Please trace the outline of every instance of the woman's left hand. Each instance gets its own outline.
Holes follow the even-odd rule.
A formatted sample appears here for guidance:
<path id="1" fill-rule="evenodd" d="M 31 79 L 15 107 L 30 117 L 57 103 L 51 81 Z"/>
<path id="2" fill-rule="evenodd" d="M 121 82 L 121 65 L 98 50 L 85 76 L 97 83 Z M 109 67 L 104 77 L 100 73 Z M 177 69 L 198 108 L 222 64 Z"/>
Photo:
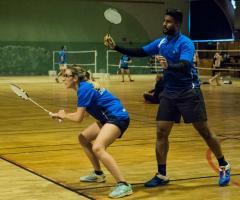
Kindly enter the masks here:
<path id="1" fill-rule="evenodd" d="M 57 119 L 61 118 L 59 119 L 64 119 L 66 115 L 66 112 L 64 110 L 60 110 L 56 113 L 52 113 L 50 112 L 49 114 L 51 118 L 59 118 Z"/>
<path id="2" fill-rule="evenodd" d="M 66 115 L 66 112 L 63 110 L 59 110 L 57 114 L 59 118 L 64 119 Z"/>

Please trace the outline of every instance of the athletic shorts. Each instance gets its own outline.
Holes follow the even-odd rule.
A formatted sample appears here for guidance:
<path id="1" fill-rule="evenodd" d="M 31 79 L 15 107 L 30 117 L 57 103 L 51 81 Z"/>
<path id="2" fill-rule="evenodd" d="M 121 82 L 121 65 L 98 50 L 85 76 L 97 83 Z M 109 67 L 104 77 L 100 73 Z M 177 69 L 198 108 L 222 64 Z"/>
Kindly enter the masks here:
<path id="1" fill-rule="evenodd" d="M 129 69 L 129 67 L 121 66 L 120 65 L 120 69 L 124 69 L 125 70 Z"/>
<path id="2" fill-rule="evenodd" d="M 167 94 L 161 95 L 159 107 L 158 112 L 156 118 L 157 121 L 174 121 L 175 123 L 179 123 L 182 116 L 184 123 L 191 123 L 198 122 L 207 121 L 207 117 L 205 105 L 203 96 L 200 88 L 196 88 L 185 91 L 184 91 L 179 94 L 175 97 L 168 98 Z"/>
<path id="3" fill-rule="evenodd" d="M 129 125 L 130 121 L 130 120 L 128 117 L 127 119 L 121 120 L 115 119 L 111 119 L 105 122 L 101 121 L 99 121 L 97 122 L 100 127 L 101 127 L 105 124 L 107 123 L 112 124 L 113 124 L 119 128 L 121 132 L 121 135 L 118 137 L 121 138 L 123 134 L 127 129 Z"/>

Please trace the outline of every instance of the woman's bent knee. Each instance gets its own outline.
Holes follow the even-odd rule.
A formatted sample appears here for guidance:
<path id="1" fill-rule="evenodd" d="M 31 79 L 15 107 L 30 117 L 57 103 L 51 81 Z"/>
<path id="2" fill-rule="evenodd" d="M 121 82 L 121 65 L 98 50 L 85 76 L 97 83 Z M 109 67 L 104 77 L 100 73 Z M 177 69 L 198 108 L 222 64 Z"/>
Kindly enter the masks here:
<path id="1" fill-rule="evenodd" d="M 79 142 L 82 146 L 86 146 L 90 144 L 90 140 L 89 142 L 88 140 L 81 132 L 78 137 Z"/>
<path id="2" fill-rule="evenodd" d="M 95 144 L 92 146 L 92 150 L 97 157 L 100 157 L 101 155 L 105 150 L 106 149 L 102 146 L 97 144 Z"/>

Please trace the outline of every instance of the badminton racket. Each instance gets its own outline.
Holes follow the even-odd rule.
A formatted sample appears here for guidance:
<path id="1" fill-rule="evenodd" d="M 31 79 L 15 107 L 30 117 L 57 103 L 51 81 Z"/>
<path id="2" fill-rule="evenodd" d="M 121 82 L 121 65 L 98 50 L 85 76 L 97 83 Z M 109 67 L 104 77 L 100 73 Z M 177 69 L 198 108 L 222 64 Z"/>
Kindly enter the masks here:
<path id="1" fill-rule="evenodd" d="M 20 97 L 25 100 L 27 100 L 31 102 L 46 112 L 51 116 L 52 114 L 52 112 L 51 112 L 42 106 L 32 99 L 30 97 L 28 94 L 28 93 L 18 86 L 14 84 L 10 84 L 10 87 L 12 91 Z M 61 122 L 62 122 L 62 119 L 58 118 L 58 121 Z"/>
<path id="2" fill-rule="evenodd" d="M 109 35 L 112 27 L 112 24 L 115 24 L 116 25 L 121 23 L 122 19 L 121 15 L 120 14 L 117 10 L 112 8 L 107 8 L 109 9 L 105 10 L 104 15 L 105 19 L 110 23 L 109 26 L 108 31 Z"/>

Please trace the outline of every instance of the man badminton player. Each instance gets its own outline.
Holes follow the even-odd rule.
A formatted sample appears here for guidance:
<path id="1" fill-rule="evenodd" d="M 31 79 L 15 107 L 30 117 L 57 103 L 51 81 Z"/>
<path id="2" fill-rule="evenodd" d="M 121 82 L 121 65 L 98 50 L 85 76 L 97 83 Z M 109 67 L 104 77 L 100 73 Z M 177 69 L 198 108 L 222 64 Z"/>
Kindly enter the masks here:
<path id="1" fill-rule="evenodd" d="M 77 122 L 82 122 L 85 113 L 88 113 L 98 121 L 88 127 L 79 134 L 79 141 L 82 146 L 94 169 L 94 170 L 91 174 L 81 177 L 79 181 L 88 182 L 105 182 L 105 176 L 100 165 L 100 160 L 113 176 L 117 183 L 115 187 L 108 196 L 112 198 L 118 198 L 129 195 L 133 193 L 131 185 L 127 183 L 122 175 L 116 162 L 110 154 L 106 151 L 107 147 L 113 143 L 116 139 L 121 137 L 128 127 L 130 119 L 128 113 L 118 99 L 105 89 L 98 86 L 93 82 L 87 81 L 86 74 L 83 70 L 79 70 L 79 68 L 70 67 L 65 70 L 64 77 L 66 88 L 74 89 L 77 93 L 78 99 L 76 112 L 70 113 L 66 113 L 63 109 L 51 115 L 53 117 L 64 119 L 66 119 Z"/>
<path id="2" fill-rule="evenodd" d="M 62 46 L 59 52 L 59 70 L 60 70 L 55 79 L 58 84 L 59 82 L 59 77 L 63 75 L 65 70 L 66 70 L 67 66 L 66 55 L 65 50 L 65 46 Z"/>
<path id="3" fill-rule="evenodd" d="M 130 82 L 135 81 L 131 79 L 130 71 L 129 67 L 129 63 L 133 62 L 132 61 L 130 57 L 126 55 L 122 55 L 120 59 L 119 66 L 119 67 L 121 71 L 122 78 L 122 82 L 124 82 L 124 74 L 127 73 L 128 77 Z"/>
<path id="4" fill-rule="evenodd" d="M 156 55 L 158 54 L 157 59 L 164 68 L 164 75 L 165 85 L 164 90 L 161 94 L 161 98 L 158 112 L 156 117 L 157 123 L 156 155 L 158 166 L 158 172 L 151 180 L 145 183 L 145 187 L 153 187 L 167 184 L 170 181 L 166 175 L 166 164 L 169 147 L 168 138 L 175 121 L 178 124 L 182 115 L 185 123 L 192 123 L 193 126 L 205 141 L 217 159 L 219 164 L 219 185 L 224 186 L 228 184 L 230 180 L 230 164 L 225 159 L 222 152 L 220 144 L 215 135 L 210 130 L 208 126 L 205 105 L 199 82 L 197 71 L 193 64 L 193 58 L 195 50 L 193 43 L 191 40 L 180 32 L 183 15 L 181 11 L 177 9 L 168 9 L 165 14 L 163 22 L 163 31 L 164 35 L 160 38 L 141 48 L 124 48 L 116 45 L 110 35 L 105 36 L 104 41 L 105 45 L 125 55 L 140 57 Z"/>

